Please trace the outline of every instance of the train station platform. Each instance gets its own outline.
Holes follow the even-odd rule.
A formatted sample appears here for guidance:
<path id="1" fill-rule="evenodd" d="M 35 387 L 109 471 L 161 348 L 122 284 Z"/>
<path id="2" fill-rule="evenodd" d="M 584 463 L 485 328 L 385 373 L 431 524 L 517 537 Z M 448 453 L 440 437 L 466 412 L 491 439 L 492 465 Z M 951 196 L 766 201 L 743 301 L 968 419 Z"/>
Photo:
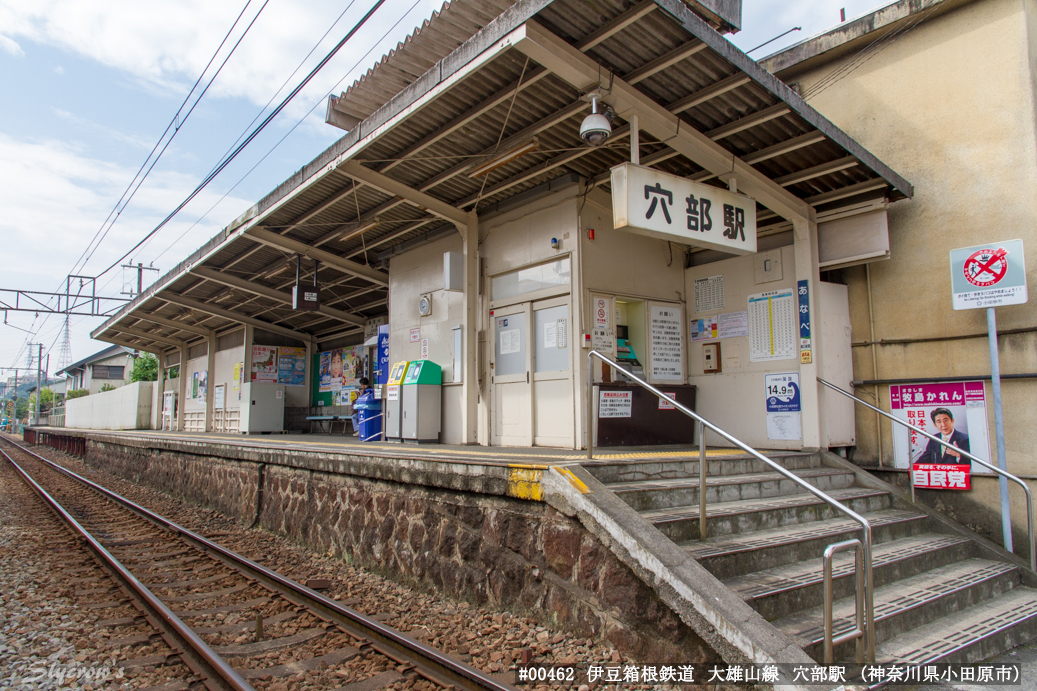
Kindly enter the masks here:
<path id="1" fill-rule="evenodd" d="M 160 457 L 175 465 L 189 463 L 196 475 L 207 462 L 215 468 L 231 462 L 376 479 L 406 484 L 503 496 L 536 501 L 543 500 L 542 473 L 552 466 L 633 463 L 687 459 L 698 460 L 698 448 L 686 446 L 596 447 L 593 460 L 587 460 L 585 452 L 547 447 L 495 447 L 431 444 L 418 445 L 381 442 L 360 442 L 356 437 L 297 433 L 243 436 L 226 434 L 143 430 L 128 431 L 84 430 L 68 428 L 38 427 L 32 430 L 41 437 L 40 443 L 60 447 L 60 437 L 82 438 L 93 456 L 121 459 L 127 473 L 144 463 L 153 468 Z M 709 448 L 706 455 L 711 459 L 747 457 L 737 449 Z"/>

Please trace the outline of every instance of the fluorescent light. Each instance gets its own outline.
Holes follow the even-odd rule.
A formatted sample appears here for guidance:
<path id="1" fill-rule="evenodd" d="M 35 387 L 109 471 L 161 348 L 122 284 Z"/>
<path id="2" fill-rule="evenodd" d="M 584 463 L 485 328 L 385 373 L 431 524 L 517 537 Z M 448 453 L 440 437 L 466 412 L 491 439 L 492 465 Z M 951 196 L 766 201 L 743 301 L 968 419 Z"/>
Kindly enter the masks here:
<path id="1" fill-rule="evenodd" d="M 380 218 L 376 217 L 375 219 L 351 230 L 345 232 L 339 239 L 339 240 L 344 242 L 375 228 L 382 224 Z"/>
<path id="2" fill-rule="evenodd" d="M 506 164 L 522 156 L 535 151 L 538 147 L 538 140 L 535 136 L 531 141 L 498 156 L 486 163 L 476 168 L 469 173 L 469 178 L 476 178 L 489 173 Z"/>

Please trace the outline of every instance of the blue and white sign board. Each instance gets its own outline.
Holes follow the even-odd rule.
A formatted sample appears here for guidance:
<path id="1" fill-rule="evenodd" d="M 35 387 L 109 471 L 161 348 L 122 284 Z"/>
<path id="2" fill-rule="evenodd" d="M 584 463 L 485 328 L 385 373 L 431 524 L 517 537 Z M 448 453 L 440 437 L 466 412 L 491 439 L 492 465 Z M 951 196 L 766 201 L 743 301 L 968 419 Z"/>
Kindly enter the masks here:
<path id="1" fill-rule="evenodd" d="M 755 253 L 757 248 L 756 202 L 751 198 L 723 189 L 627 162 L 611 169 L 614 228 L 642 235 L 742 255 Z"/>
<path id="2" fill-rule="evenodd" d="M 765 374 L 767 424 L 768 440 L 798 440 L 802 438 L 801 425 L 801 401 L 799 372 L 793 373 Z"/>
<path id="3" fill-rule="evenodd" d="M 959 310 L 1006 306 L 1026 303 L 1028 298 L 1023 247 L 1022 239 L 950 250 L 953 310 Z"/>

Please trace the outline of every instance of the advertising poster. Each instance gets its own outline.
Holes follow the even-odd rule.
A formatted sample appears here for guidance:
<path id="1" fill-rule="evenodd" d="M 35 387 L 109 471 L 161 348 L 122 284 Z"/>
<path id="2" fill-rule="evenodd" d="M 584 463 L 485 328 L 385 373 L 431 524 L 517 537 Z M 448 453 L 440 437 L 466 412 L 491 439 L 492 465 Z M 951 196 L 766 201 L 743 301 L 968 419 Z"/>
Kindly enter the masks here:
<path id="1" fill-rule="evenodd" d="M 985 386 L 983 380 L 946 383 L 890 385 L 891 412 L 894 416 L 931 434 L 939 436 L 953 445 L 990 463 L 990 456 L 985 398 Z M 894 425 L 894 465 L 898 468 L 909 469 L 915 464 L 948 465 L 968 460 L 954 455 L 953 451 L 913 431 L 899 425 Z M 990 472 L 976 466 L 971 472 Z"/>
<path id="2" fill-rule="evenodd" d="M 260 346 L 254 345 L 252 349 L 251 382 L 259 382 L 276 383 L 278 378 L 278 348 L 273 346 Z"/>
<path id="3" fill-rule="evenodd" d="M 192 376 L 192 383 L 191 387 L 190 398 L 195 399 L 199 398 L 199 372 L 194 372 Z"/>
<path id="4" fill-rule="evenodd" d="M 365 376 L 367 369 L 367 350 L 363 345 L 345 348 L 319 353 L 319 392 L 323 393 L 340 391 L 345 387 L 352 387 L 360 377 Z"/>
<path id="5" fill-rule="evenodd" d="M 714 315 L 696 319 L 692 319 L 690 329 L 692 342 L 696 342 L 710 340 L 718 338 L 718 327 L 717 316 Z"/>
<path id="6" fill-rule="evenodd" d="M 305 382 L 306 348 L 279 347 L 278 352 L 278 372 L 277 383 L 296 386 L 303 386 Z"/>
<path id="7" fill-rule="evenodd" d="M 798 440 L 802 438 L 801 423 L 801 403 L 799 379 L 799 373 L 784 373 L 765 375 L 767 423 L 768 440 Z"/>

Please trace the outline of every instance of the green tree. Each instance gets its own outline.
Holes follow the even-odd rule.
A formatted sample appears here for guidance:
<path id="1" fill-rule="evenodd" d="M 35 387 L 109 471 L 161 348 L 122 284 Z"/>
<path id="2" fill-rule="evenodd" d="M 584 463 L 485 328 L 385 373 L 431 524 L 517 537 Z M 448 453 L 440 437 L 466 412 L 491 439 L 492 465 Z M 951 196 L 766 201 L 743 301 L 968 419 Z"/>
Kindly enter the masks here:
<path id="1" fill-rule="evenodd" d="M 54 393 L 48 388 L 43 388 L 41 395 L 41 412 L 49 411 L 53 407 L 54 399 Z M 33 392 L 30 396 L 28 402 L 28 409 L 35 410 L 36 398 L 36 392 Z"/>
<path id="2" fill-rule="evenodd" d="M 74 389 L 67 392 L 66 396 L 66 400 L 70 400 L 82 397 L 89 395 L 89 389 Z"/>
<path id="3" fill-rule="evenodd" d="M 131 382 L 148 381 L 156 381 L 158 372 L 158 362 L 156 356 L 150 353 L 145 353 L 135 359 L 131 375 Z"/>
<path id="4" fill-rule="evenodd" d="M 112 391 L 118 388 L 114 385 L 110 383 L 106 383 L 104 384 L 103 384 L 100 391 L 103 392 Z"/>

